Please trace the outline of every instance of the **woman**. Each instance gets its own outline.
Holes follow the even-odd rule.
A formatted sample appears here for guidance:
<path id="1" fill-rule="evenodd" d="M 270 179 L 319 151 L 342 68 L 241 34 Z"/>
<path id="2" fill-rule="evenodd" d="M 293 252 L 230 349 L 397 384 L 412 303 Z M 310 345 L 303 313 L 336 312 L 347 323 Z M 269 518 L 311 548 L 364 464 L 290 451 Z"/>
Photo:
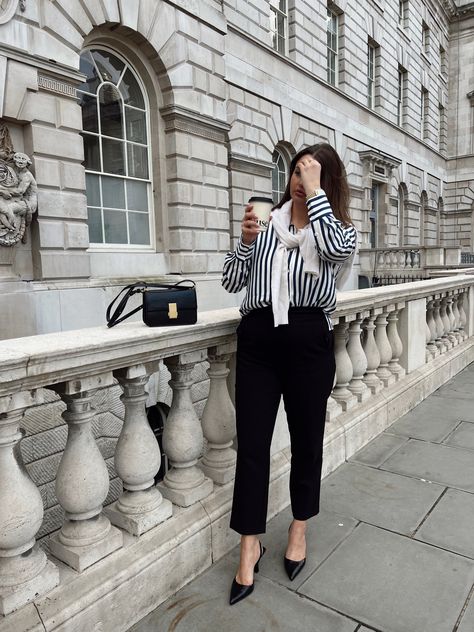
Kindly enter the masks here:
<path id="1" fill-rule="evenodd" d="M 253 591 L 253 575 L 265 550 L 257 536 L 266 530 L 271 441 L 280 399 L 283 394 L 291 442 L 290 498 L 293 516 L 284 561 L 286 571 L 291 581 L 300 572 L 306 561 L 305 529 L 307 520 L 318 513 L 326 405 L 333 385 L 335 370 L 333 331 L 330 316 L 336 305 L 336 279 L 346 274 L 355 252 L 357 237 L 348 212 L 349 190 L 343 163 L 331 145 L 324 143 L 300 150 L 290 164 L 290 178 L 282 199 L 273 210 L 268 230 L 260 233 L 250 204 L 246 207 L 242 225 L 242 234 L 235 251 L 228 254 L 224 266 L 222 284 L 228 292 L 237 292 L 246 287 L 247 291 L 241 307 L 242 320 L 237 330 L 236 413 L 238 449 L 233 502 L 230 527 L 241 534 L 240 564 L 231 589 L 230 604 L 237 603 Z"/>

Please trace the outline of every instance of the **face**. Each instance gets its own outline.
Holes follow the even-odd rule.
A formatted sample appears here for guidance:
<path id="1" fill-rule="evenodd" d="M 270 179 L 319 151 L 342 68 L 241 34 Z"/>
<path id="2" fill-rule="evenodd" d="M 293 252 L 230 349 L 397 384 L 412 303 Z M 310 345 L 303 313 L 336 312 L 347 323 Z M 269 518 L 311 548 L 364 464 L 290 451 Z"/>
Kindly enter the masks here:
<path id="1" fill-rule="evenodd" d="M 25 156 L 21 154 L 15 154 L 14 157 L 14 162 L 18 168 L 23 168 L 27 166 L 28 162 L 28 158 Z"/>
<path id="2" fill-rule="evenodd" d="M 306 193 L 303 185 L 301 180 L 299 167 L 297 165 L 291 177 L 290 182 L 290 194 L 291 198 L 294 203 L 300 203 L 306 199 Z M 305 155 L 310 155 L 309 153 Z"/>

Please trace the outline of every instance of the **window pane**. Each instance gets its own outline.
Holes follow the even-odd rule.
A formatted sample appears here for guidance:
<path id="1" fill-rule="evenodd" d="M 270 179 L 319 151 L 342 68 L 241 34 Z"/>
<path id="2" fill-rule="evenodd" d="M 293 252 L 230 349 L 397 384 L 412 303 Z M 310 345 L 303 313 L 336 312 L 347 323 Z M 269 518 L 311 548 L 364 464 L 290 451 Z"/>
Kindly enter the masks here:
<path id="1" fill-rule="evenodd" d="M 98 86 L 101 81 L 98 75 L 89 52 L 87 51 L 81 55 L 80 60 L 80 72 L 86 75 L 87 78 L 85 83 L 81 84 L 78 88 L 78 90 L 83 90 L 88 92 L 95 93 Z"/>
<path id="2" fill-rule="evenodd" d="M 145 104 L 142 91 L 136 79 L 130 70 L 127 69 L 120 84 L 119 88 L 124 100 L 125 104 L 134 106 L 145 110 Z"/>
<path id="3" fill-rule="evenodd" d="M 112 178 L 104 176 L 102 179 L 102 184 L 103 206 L 115 208 L 125 209 L 125 204 L 124 181 L 118 178 Z"/>
<path id="4" fill-rule="evenodd" d="M 279 10 L 283 12 L 284 13 L 286 13 L 287 8 L 287 4 L 286 0 L 279 0 Z"/>
<path id="5" fill-rule="evenodd" d="M 113 54 L 103 50 L 100 51 L 94 50 L 91 53 L 102 76 L 103 81 L 108 81 L 117 84 L 120 78 L 122 72 L 125 66 L 124 63 Z"/>
<path id="6" fill-rule="evenodd" d="M 150 243 L 149 232 L 149 218 L 148 214 L 134 213 L 129 213 L 128 216 L 129 220 L 130 242 L 132 244 L 148 245 Z"/>
<path id="7" fill-rule="evenodd" d="M 116 87 L 111 84 L 104 84 L 99 91 L 100 117 L 101 119 L 101 134 L 118 138 L 123 138 L 122 105 L 120 95 Z"/>
<path id="8" fill-rule="evenodd" d="M 99 139 L 97 136 L 93 136 L 89 134 L 83 133 L 84 149 L 84 165 L 86 169 L 96 171 L 100 171 L 100 162 Z"/>
<path id="9" fill-rule="evenodd" d="M 126 107 L 125 106 L 126 132 L 127 140 L 145 144 L 147 143 L 146 132 L 146 121 L 145 112 Z"/>
<path id="10" fill-rule="evenodd" d="M 285 174 L 284 172 L 280 172 L 279 175 L 279 188 L 280 192 L 284 192 L 286 185 L 286 179 Z"/>
<path id="11" fill-rule="evenodd" d="M 109 243 L 124 244 L 128 243 L 127 238 L 127 231 L 126 212 L 122 211 L 115 211 L 107 209 L 104 209 L 104 219 L 105 239 L 105 243 Z"/>
<path id="12" fill-rule="evenodd" d="M 124 148 L 124 143 L 122 142 L 104 138 L 102 141 L 103 163 L 103 172 L 121 175 L 125 175 Z"/>
<path id="13" fill-rule="evenodd" d="M 147 148 L 136 145 L 127 144 L 128 158 L 128 176 L 146 179 L 148 178 L 148 167 Z"/>
<path id="14" fill-rule="evenodd" d="M 87 202 L 89 206 L 101 206 L 100 195 L 99 176 L 94 175 L 90 174 L 86 174 L 86 188 Z"/>
<path id="15" fill-rule="evenodd" d="M 147 194 L 148 184 L 136 181 L 128 180 L 126 181 L 127 193 L 127 205 L 128 209 L 148 212 L 148 198 Z"/>
<path id="16" fill-rule="evenodd" d="M 83 130 L 97 133 L 99 132 L 97 106 L 97 97 L 82 93 L 79 93 L 79 103 L 82 109 Z"/>
<path id="17" fill-rule="evenodd" d="M 89 239 L 90 243 L 103 243 L 102 223 L 101 218 L 101 213 L 100 209 L 88 208 L 88 217 L 89 235 Z"/>
<path id="18" fill-rule="evenodd" d="M 272 170 L 272 190 L 276 192 L 277 190 L 278 192 L 279 185 L 278 187 L 279 181 L 279 174 L 277 165 L 275 165 Z"/>

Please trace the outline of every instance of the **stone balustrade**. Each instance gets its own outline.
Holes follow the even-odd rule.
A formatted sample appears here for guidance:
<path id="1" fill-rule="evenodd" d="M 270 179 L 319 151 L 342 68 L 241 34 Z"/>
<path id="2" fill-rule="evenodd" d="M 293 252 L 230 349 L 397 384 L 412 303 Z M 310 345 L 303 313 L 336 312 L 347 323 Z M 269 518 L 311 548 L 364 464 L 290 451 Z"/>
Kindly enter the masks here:
<path id="1" fill-rule="evenodd" d="M 151 329 L 135 322 L 109 330 L 101 327 L 0 342 L 0 599 L 0 630 L 19 629 L 18 617 L 40 617 L 45 630 L 50 622 L 62 621 L 55 630 L 67 630 L 68 620 L 74 619 L 74 629 L 123 630 L 236 543 L 227 530 L 235 457 L 235 424 L 229 376 L 235 350 L 235 330 L 240 317 L 237 308 L 201 313 L 196 326 Z M 474 359 L 474 276 L 459 276 L 341 293 L 333 320 L 335 332 L 336 378 L 327 413 L 324 473 L 329 472 Z M 47 553 L 35 540 L 44 516 L 41 495 L 26 470 L 21 458 L 22 418 L 26 410 L 40 401 L 45 388 L 55 391 L 64 402 L 68 436 L 56 476 L 56 495 L 65 515 L 62 526 L 48 541 Z M 123 492 L 113 504 L 103 507 L 109 488 L 109 474 L 91 430 L 95 412 L 91 402 L 95 390 L 120 383 L 125 414 L 122 430 L 115 448 L 115 470 L 123 483 Z M 163 446 L 170 466 L 158 486 L 153 482 L 160 465 L 160 450 L 145 413 L 147 381 L 163 360 L 171 376 L 172 402 L 163 433 Z M 289 501 L 284 496 L 289 467 L 288 440 L 273 458 L 272 488 L 281 490 L 271 493 L 270 512 L 279 510 Z M 128 614 L 124 606 L 99 626 L 91 613 L 105 610 L 117 585 L 123 586 L 124 604 L 127 590 L 141 591 L 136 605 Z M 193 369 L 201 362 L 208 362 L 209 394 L 200 420 L 192 403 Z M 198 532 L 204 540 L 201 554 L 194 549 L 190 563 L 184 552 Z M 165 574 L 159 593 L 144 579 L 158 581 L 151 560 L 161 560 L 160 572 Z M 76 585 L 78 607 L 62 595 L 73 595 Z M 178 556 L 171 570 L 169 558 L 171 550 Z M 33 600 L 37 609 L 28 609 Z"/>

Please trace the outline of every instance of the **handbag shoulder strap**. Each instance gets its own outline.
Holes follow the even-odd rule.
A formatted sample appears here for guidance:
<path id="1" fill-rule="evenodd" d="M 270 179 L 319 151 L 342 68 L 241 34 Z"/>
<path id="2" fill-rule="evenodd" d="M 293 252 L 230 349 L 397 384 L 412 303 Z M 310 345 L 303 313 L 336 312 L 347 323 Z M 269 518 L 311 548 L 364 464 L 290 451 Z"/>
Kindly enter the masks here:
<path id="1" fill-rule="evenodd" d="M 106 313 L 107 327 L 110 328 L 121 322 L 144 308 L 141 305 L 128 312 L 126 315 L 121 316 L 125 308 L 130 297 L 134 294 L 146 291 L 147 288 L 168 289 L 185 290 L 195 287 L 195 282 L 189 279 L 184 279 L 174 284 L 156 284 L 140 282 L 124 287 L 111 303 L 108 305 Z M 123 295 L 112 314 L 112 309 L 123 293 Z M 192 286 L 182 286 L 181 283 L 190 283 Z"/>
<path id="2" fill-rule="evenodd" d="M 147 284 L 145 283 L 137 283 L 124 287 L 111 303 L 108 305 L 106 313 L 107 327 L 110 328 L 142 309 L 141 305 L 121 317 L 120 317 L 124 310 L 130 297 L 134 294 L 143 291 Z M 112 309 L 123 293 L 123 295 L 112 314 Z"/>

